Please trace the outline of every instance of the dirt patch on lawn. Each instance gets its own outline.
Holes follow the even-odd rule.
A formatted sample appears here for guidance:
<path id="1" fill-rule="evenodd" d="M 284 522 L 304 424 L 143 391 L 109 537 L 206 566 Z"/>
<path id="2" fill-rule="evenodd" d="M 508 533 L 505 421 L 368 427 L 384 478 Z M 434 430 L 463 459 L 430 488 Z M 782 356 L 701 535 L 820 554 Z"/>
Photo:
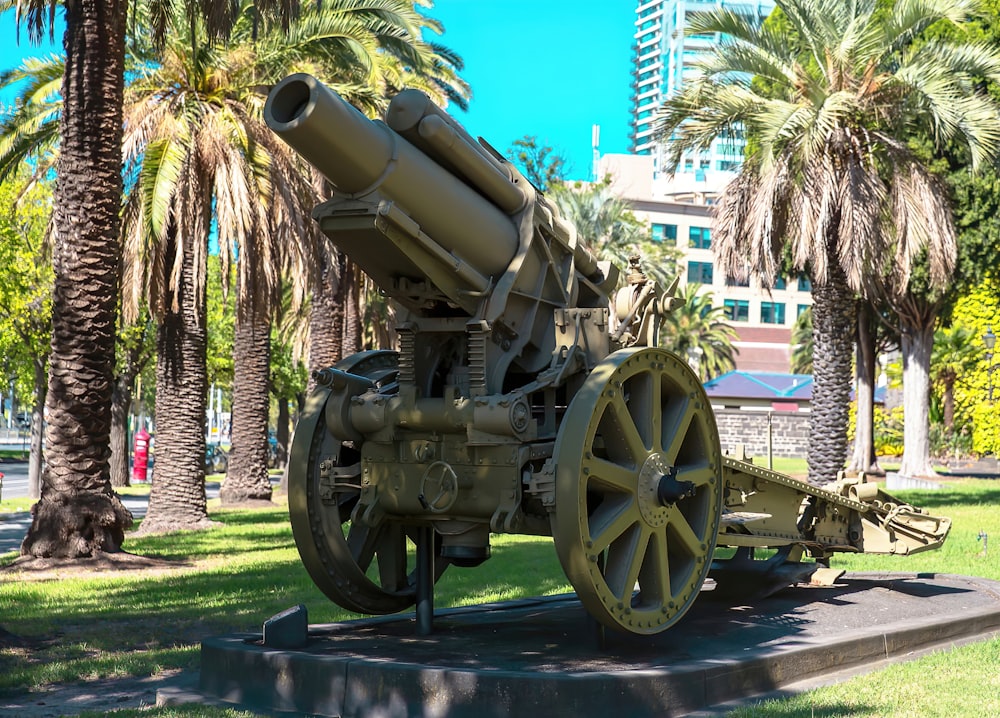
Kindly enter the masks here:
<path id="1" fill-rule="evenodd" d="M 10 564 L 0 568 L 0 580 L 20 580 L 39 581 L 60 579 L 78 576 L 91 576 L 102 573 L 131 572 L 140 572 L 146 575 L 155 576 L 192 568 L 194 564 L 188 561 L 171 560 L 122 552 L 109 553 L 99 552 L 93 556 L 77 558 L 40 558 L 25 556 L 17 558 Z"/>

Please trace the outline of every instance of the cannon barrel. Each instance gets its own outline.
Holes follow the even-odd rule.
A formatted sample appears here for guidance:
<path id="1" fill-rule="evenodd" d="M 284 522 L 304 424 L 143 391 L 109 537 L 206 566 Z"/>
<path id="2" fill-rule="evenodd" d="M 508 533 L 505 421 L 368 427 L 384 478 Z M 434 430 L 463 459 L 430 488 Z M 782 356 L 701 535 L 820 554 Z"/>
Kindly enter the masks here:
<path id="1" fill-rule="evenodd" d="M 430 238 L 487 277 L 501 275 L 507 268 L 519 248 L 519 229 L 506 212 L 518 198 L 508 191 L 502 208 L 488 197 L 490 191 L 472 187 L 380 121 L 372 121 L 315 78 L 306 74 L 294 74 L 279 82 L 270 93 L 263 114 L 269 127 L 308 161 L 341 193 L 361 198 L 374 192 L 400 206 Z M 442 137 L 449 132 L 432 132 L 436 145 L 458 145 L 453 165 L 473 183 L 477 176 L 487 178 L 496 193 L 502 179 L 514 187 L 483 155 L 469 146 L 463 137 Z"/>

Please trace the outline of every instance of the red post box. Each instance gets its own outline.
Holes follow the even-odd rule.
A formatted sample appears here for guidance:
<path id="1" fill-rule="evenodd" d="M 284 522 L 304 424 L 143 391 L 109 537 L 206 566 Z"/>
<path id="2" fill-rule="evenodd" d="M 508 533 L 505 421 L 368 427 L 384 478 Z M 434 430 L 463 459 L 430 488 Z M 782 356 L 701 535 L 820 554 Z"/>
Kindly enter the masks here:
<path id="1" fill-rule="evenodd" d="M 150 434 L 146 431 L 145 427 L 141 427 L 134 435 L 133 456 L 133 480 L 138 483 L 145 483 L 147 480 L 147 472 L 148 466 Z"/>

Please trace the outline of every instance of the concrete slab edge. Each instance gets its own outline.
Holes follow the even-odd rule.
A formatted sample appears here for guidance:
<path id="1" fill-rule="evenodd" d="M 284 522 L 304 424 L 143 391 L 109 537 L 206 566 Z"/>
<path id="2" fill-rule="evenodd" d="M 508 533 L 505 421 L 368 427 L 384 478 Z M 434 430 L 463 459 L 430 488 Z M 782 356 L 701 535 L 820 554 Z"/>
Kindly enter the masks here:
<path id="1" fill-rule="evenodd" d="M 240 634 L 204 640 L 199 692 L 210 698 L 248 707 L 349 718 L 376 714 L 418 716 L 426 715 L 483 718 L 538 713 L 678 716 L 750 695 L 759 694 L 833 672 L 841 672 L 978 636 L 986 636 L 1000 629 L 1000 610 L 986 610 L 931 625 L 910 624 L 888 632 L 857 631 L 839 639 L 804 645 L 793 650 L 778 650 L 745 660 L 731 659 L 693 662 L 683 667 L 632 671 L 559 674 L 467 670 L 344 657 L 310 655 L 264 648 L 247 642 L 259 639 L 259 634 Z"/>

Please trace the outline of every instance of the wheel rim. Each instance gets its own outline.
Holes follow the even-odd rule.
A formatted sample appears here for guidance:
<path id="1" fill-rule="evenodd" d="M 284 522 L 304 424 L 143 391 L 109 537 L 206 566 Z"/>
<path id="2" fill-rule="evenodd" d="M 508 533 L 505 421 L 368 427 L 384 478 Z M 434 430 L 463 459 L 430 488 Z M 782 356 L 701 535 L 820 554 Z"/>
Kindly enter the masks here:
<path id="1" fill-rule="evenodd" d="M 665 350 L 642 348 L 617 351 L 596 367 L 572 400 L 560 429 L 554 451 L 556 463 L 556 510 L 552 518 L 555 546 L 563 567 L 586 610 L 606 626 L 634 633 L 651 634 L 667 629 L 685 613 L 696 598 L 710 566 L 721 509 L 722 459 L 715 419 L 699 380 L 683 360 Z"/>
<path id="2" fill-rule="evenodd" d="M 350 522 L 352 512 L 360 496 L 360 445 L 346 444 L 326 430 L 325 409 L 331 391 L 320 386 L 314 391 L 296 428 L 288 468 L 289 515 L 297 548 L 310 577 L 326 596 L 342 607 L 359 613 L 386 614 L 406 609 L 415 603 L 415 574 L 416 530 L 397 522 L 384 520 L 374 527 Z M 372 378 L 386 394 L 395 393 L 395 386 L 386 382 L 393 380 L 398 364 L 396 352 L 378 351 L 351 356 L 337 364 L 337 369 Z M 435 561 L 436 581 L 448 563 L 439 557 Z M 440 538 L 436 536 L 436 555 L 440 552 Z"/>

